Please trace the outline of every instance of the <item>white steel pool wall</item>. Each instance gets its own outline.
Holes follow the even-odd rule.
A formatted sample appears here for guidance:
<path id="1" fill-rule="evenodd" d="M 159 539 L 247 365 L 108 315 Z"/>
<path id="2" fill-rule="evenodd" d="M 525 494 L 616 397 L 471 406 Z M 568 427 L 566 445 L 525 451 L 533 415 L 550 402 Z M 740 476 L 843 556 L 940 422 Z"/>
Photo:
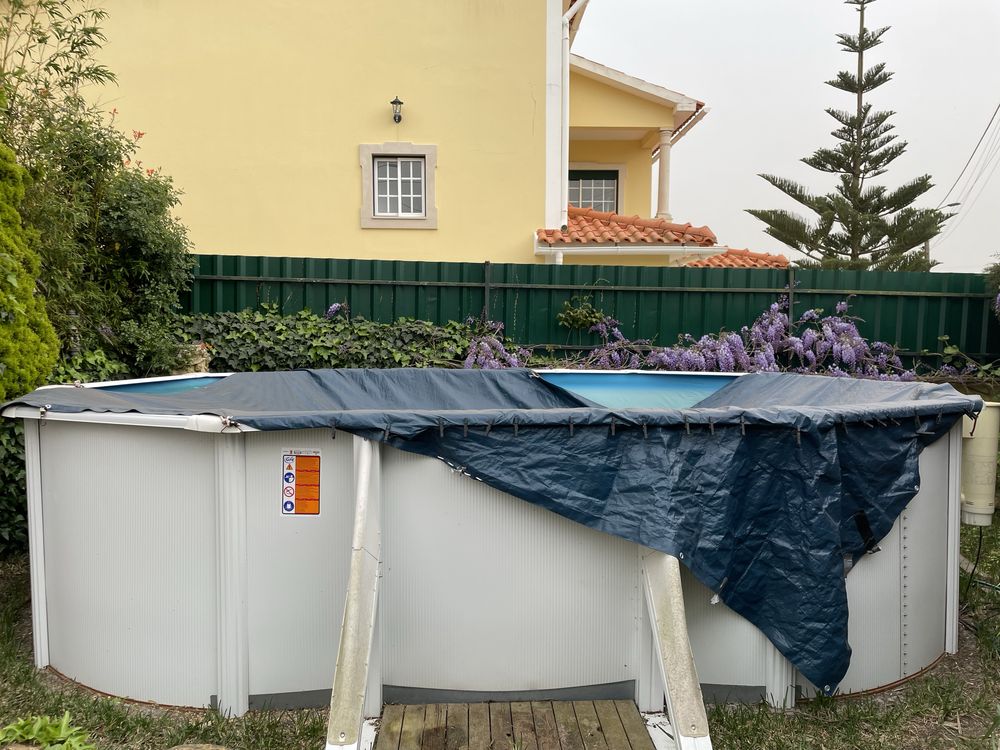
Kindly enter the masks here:
<path id="1" fill-rule="evenodd" d="M 48 647 L 48 664 L 97 690 L 144 700 L 200 707 L 216 694 L 224 711 L 243 712 L 250 697 L 329 691 L 345 594 L 353 510 L 352 437 L 323 430 L 211 435 L 186 430 L 32 420 L 27 431 L 31 539 L 44 538 L 44 577 L 37 581 L 36 644 Z M 457 473 L 437 460 L 382 447 L 383 578 L 371 680 L 386 685 L 476 691 L 537 690 L 634 680 L 641 709 L 660 708 L 662 696 L 641 589 L 639 545 L 593 531 Z M 922 489 L 876 555 L 864 558 L 848 578 L 854 658 L 843 689 L 865 691 L 916 673 L 956 645 L 959 432 L 954 431 L 921 455 Z M 763 687 L 770 701 L 781 704 L 794 672 L 754 627 L 721 605 L 709 605 L 710 593 L 686 575 L 686 606 L 692 646 L 702 684 Z M 285 448 L 321 449 L 323 457 L 321 515 L 317 518 L 282 518 L 278 499 L 280 451 Z M 378 706 L 378 689 L 370 689 L 369 712 Z"/>
<path id="2" fill-rule="evenodd" d="M 252 697 L 329 690 L 336 660 L 337 638 L 344 608 L 354 519 L 352 435 L 342 433 L 334 440 L 330 429 L 246 433 L 247 534 L 248 558 L 249 693 Z M 280 514 L 281 457 L 285 449 L 321 450 L 320 516 L 289 516 Z"/>
<path id="3" fill-rule="evenodd" d="M 385 448 L 383 454 L 384 510 L 384 560 L 381 596 L 383 681 L 386 685 L 468 691 L 514 691 L 559 689 L 634 680 L 637 676 L 639 625 L 643 605 L 638 545 L 589 529 L 449 469 L 443 462 Z"/>
<path id="4" fill-rule="evenodd" d="M 38 421 L 41 454 L 40 473 L 45 549 L 45 592 L 49 664 L 59 672 L 92 688 L 121 696 L 178 705 L 207 705 L 216 688 L 216 548 L 215 457 L 212 436 L 180 431 L 56 422 Z"/>

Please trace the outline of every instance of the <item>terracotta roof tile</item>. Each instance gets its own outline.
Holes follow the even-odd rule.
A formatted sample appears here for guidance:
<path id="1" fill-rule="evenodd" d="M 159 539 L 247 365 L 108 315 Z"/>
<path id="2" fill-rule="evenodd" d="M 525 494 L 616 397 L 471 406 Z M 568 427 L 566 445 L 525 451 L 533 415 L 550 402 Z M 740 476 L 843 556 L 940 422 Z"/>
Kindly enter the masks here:
<path id="1" fill-rule="evenodd" d="M 694 227 L 690 224 L 679 224 L 660 219 L 644 219 L 637 216 L 626 216 L 570 206 L 566 230 L 550 229 L 538 229 L 536 233 L 539 242 L 550 246 L 570 244 L 601 244 L 605 245 L 644 244 L 713 246 L 718 242 L 715 234 L 707 227 Z"/>
<path id="2" fill-rule="evenodd" d="M 753 252 L 747 249 L 734 249 L 730 248 L 719 254 L 689 262 L 687 267 L 716 268 L 734 268 L 749 269 L 753 268 L 776 269 L 783 269 L 789 267 L 789 261 L 785 255 Z"/>

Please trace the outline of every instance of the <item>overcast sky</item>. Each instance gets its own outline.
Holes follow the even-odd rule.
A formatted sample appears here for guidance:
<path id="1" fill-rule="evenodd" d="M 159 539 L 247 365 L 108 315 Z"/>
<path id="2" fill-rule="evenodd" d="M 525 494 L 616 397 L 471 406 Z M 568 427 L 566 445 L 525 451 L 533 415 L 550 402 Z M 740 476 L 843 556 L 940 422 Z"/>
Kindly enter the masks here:
<path id="1" fill-rule="evenodd" d="M 834 0 L 590 0 L 573 52 L 704 101 L 712 111 L 677 145 L 672 154 L 671 210 L 675 220 L 708 225 L 725 245 L 793 254 L 762 231 L 763 224 L 743 211 L 747 208 L 797 208 L 796 204 L 755 175 L 766 172 L 798 180 L 819 193 L 833 188 L 833 178 L 806 167 L 799 159 L 835 142 L 829 134 L 835 123 L 823 110 L 828 107 L 851 108 L 852 96 L 824 84 L 840 70 L 852 68 L 855 57 L 839 50 L 834 34 L 857 31 L 855 8 Z M 996 0 L 879 0 L 866 11 L 867 28 L 892 26 L 871 61 L 885 60 L 896 77 L 869 97 L 875 109 L 894 109 L 895 132 L 910 144 L 907 151 L 880 180 L 890 188 L 924 173 L 930 173 L 936 186 L 919 205 L 935 207 L 959 173 L 1000 100 L 1000 2 Z M 980 271 L 1000 249 L 1000 167 L 986 183 L 990 170 L 1000 163 L 1000 127 L 995 155 L 943 234 L 932 243 L 932 257 L 942 262 L 939 271 Z"/>

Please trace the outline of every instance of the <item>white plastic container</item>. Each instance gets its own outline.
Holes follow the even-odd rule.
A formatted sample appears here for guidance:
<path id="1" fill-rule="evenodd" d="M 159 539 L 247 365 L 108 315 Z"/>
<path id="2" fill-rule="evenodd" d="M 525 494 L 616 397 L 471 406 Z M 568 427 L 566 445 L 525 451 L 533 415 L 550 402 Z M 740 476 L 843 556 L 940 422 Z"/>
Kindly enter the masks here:
<path id="1" fill-rule="evenodd" d="M 975 421 L 967 417 L 963 418 L 963 435 L 961 520 L 963 524 L 978 526 L 988 526 L 992 524 L 995 505 L 998 447 L 1000 440 L 1000 402 L 985 402 L 983 410 Z"/>

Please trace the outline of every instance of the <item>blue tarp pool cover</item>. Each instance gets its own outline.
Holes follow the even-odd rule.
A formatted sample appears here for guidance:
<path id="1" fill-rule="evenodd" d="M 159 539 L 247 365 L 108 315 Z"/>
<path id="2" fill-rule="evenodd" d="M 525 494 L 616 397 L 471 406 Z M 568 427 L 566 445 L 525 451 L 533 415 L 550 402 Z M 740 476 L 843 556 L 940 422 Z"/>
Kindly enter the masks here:
<path id="1" fill-rule="evenodd" d="M 850 663 L 844 560 L 858 558 L 889 532 L 898 515 L 919 489 L 918 457 L 923 447 L 942 437 L 961 416 L 977 414 L 983 401 L 960 394 L 948 385 L 872 381 L 778 373 L 748 375 L 734 379 L 690 408 L 608 408 L 525 370 L 319 370 L 235 374 L 216 383 L 179 393 L 157 394 L 72 387 L 38 390 L 7 405 L 45 407 L 52 412 L 138 412 L 146 414 L 215 414 L 259 430 L 335 427 L 409 451 L 442 459 L 490 485 L 580 523 L 676 556 L 730 607 L 756 625 L 809 680 L 829 694 L 835 691 Z"/>

